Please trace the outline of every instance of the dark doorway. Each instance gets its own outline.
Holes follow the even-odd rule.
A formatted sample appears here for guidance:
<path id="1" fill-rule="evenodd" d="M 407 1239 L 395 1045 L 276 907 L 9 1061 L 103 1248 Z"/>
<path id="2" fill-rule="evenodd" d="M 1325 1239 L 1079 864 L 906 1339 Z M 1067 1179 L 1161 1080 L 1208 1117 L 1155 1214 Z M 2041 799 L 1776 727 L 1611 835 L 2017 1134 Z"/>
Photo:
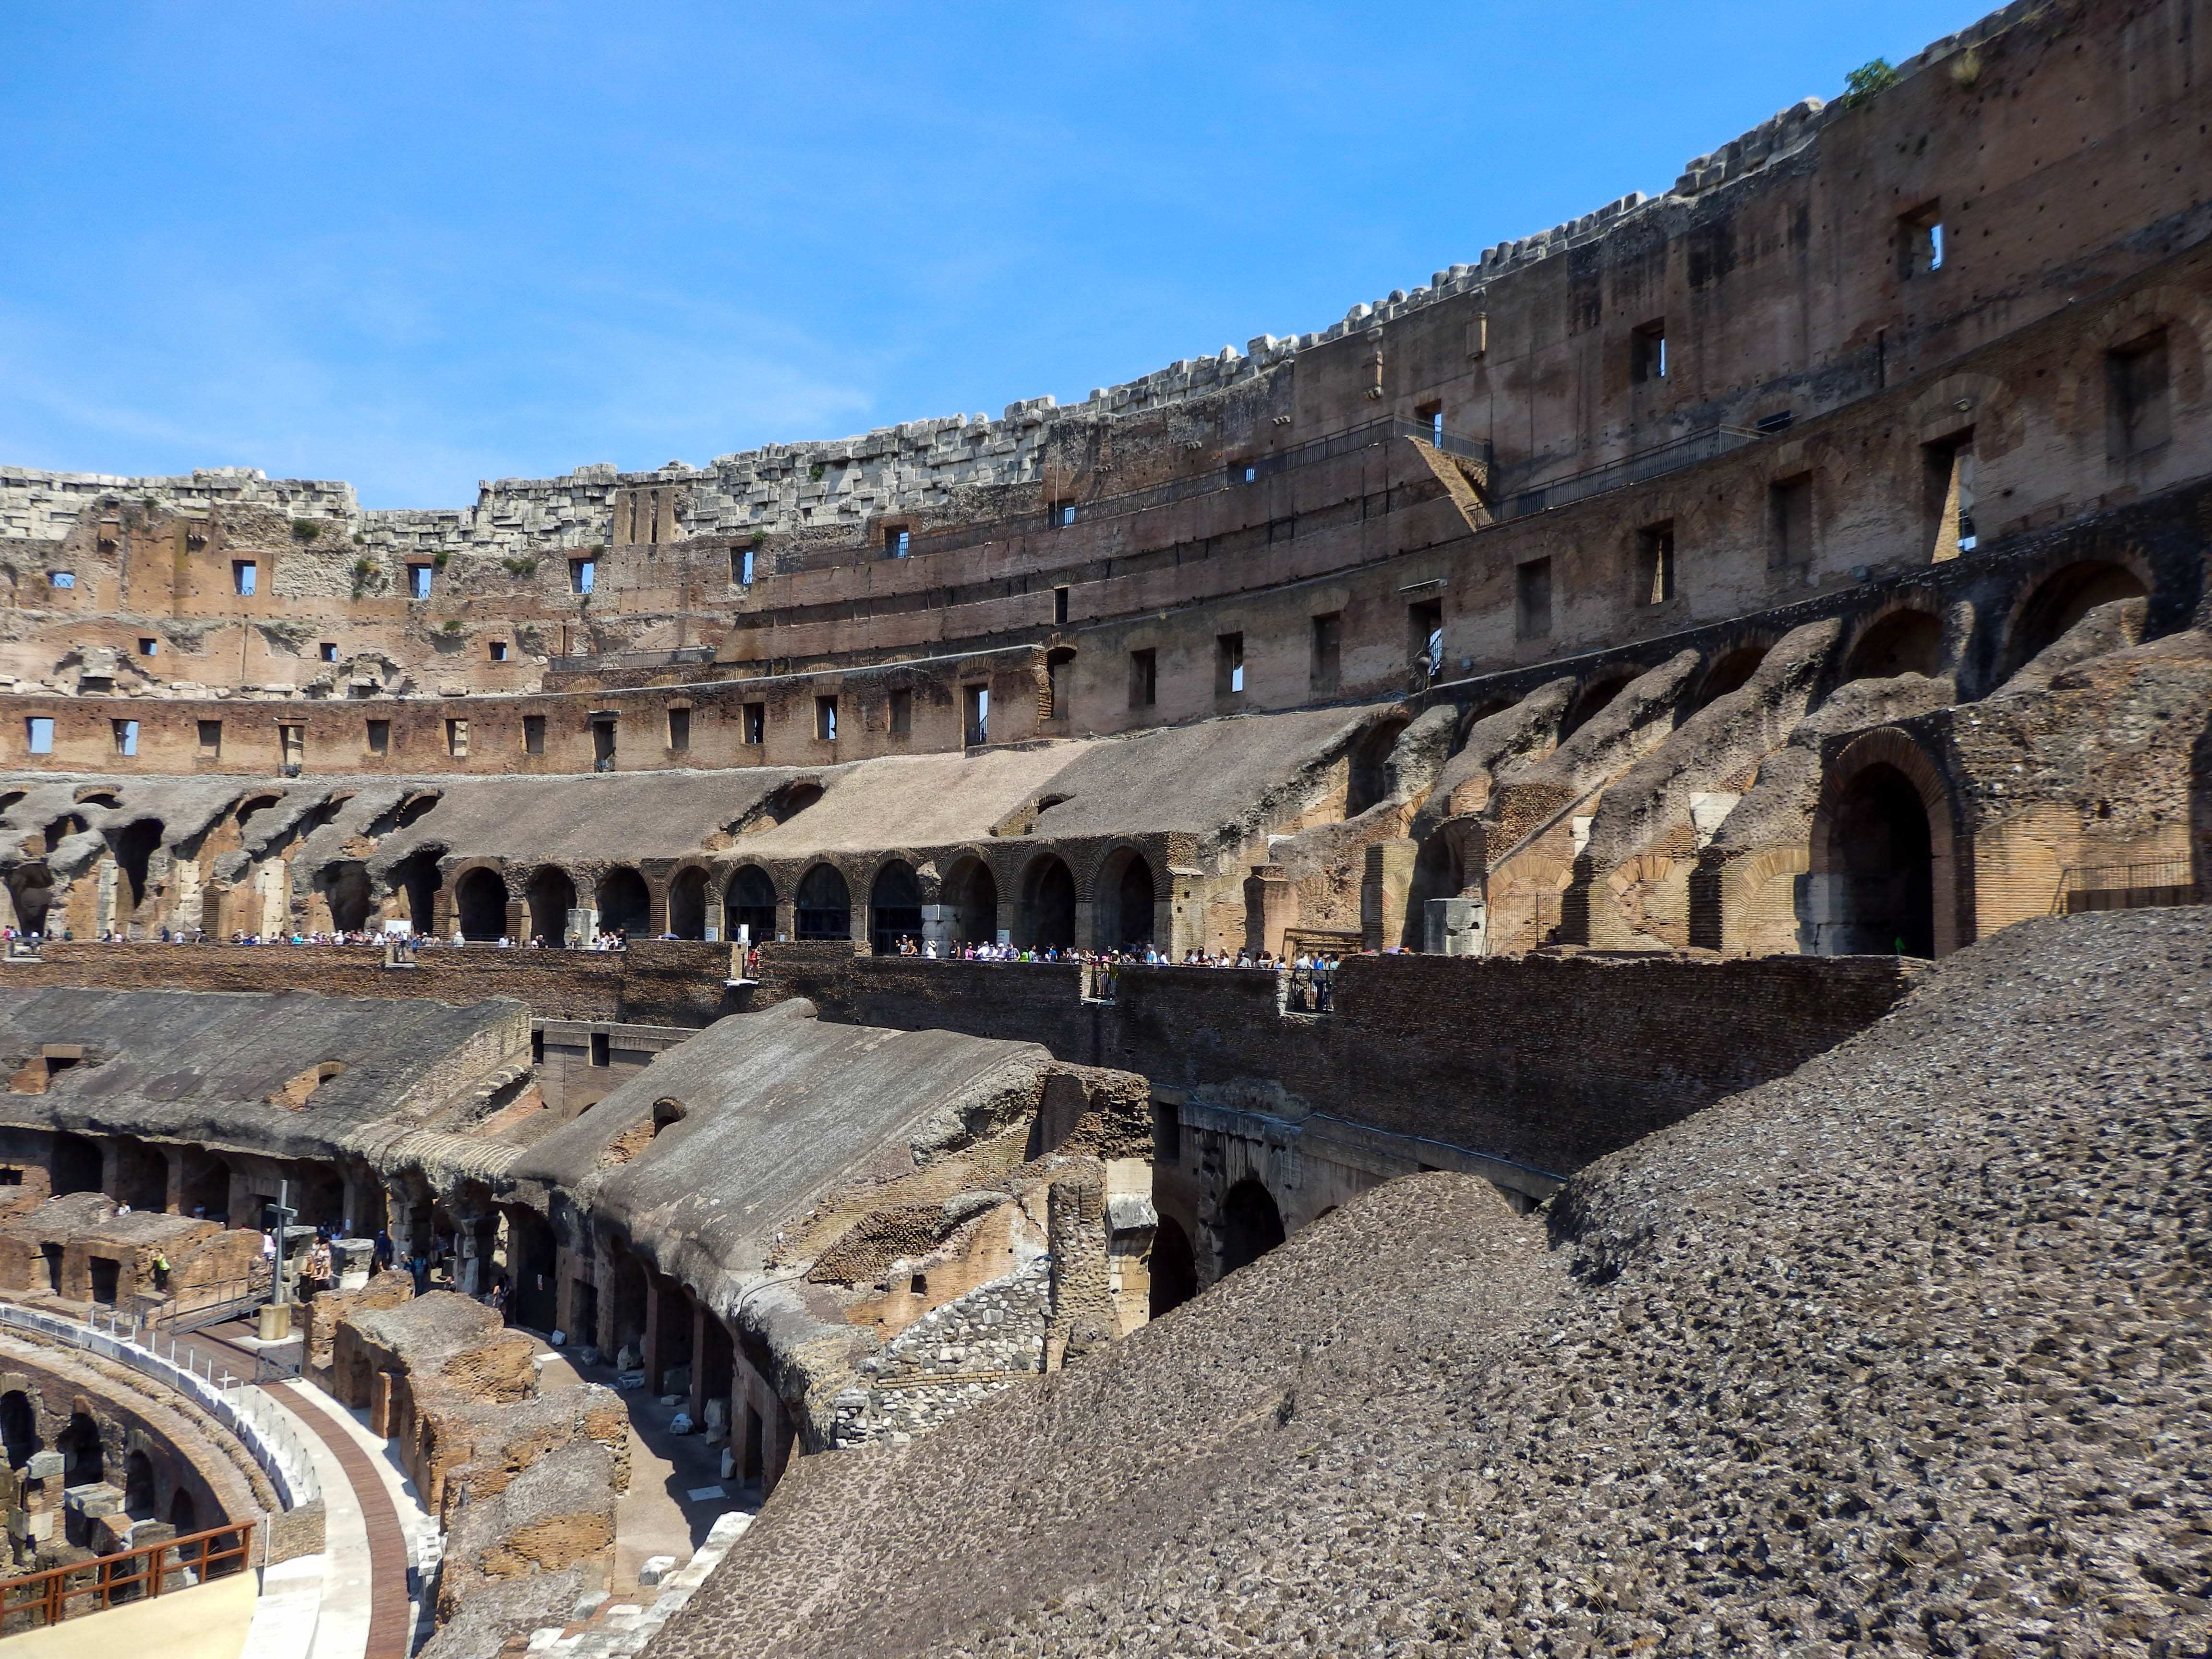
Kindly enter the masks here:
<path id="1" fill-rule="evenodd" d="M 119 1285 L 119 1261 L 112 1258 L 92 1256 L 88 1258 L 88 1265 L 91 1298 L 95 1303 L 112 1306 L 117 1303 Z"/>
<path id="2" fill-rule="evenodd" d="M 325 884 L 334 930 L 343 933 L 362 932 L 368 927 L 372 905 L 372 891 L 366 865 L 358 861 L 334 864 L 325 872 Z"/>
<path id="3" fill-rule="evenodd" d="M 1172 1218 L 1162 1217 L 1155 1233 L 1151 1261 L 1150 1316 L 1156 1319 L 1193 1298 L 1198 1289 L 1193 1247 L 1186 1231 Z"/>
<path id="4" fill-rule="evenodd" d="M 173 1494 L 169 1515 L 170 1522 L 179 1537 L 188 1536 L 198 1530 L 198 1506 L 191 1492 L 180 1484 Z"/>
<path id="5" fill-rule="evenodd" d="M 739 927 L 747 929 L 746 937 L 754 944 L 776 939 L 776 897 L 772 882 L 764 871 L 755 866 L 744 866 L 736 872 L 726 892 L 725 904 L 726 924 L 731 939 L 737 939 Z"/>
<path id="6" fill-rule="evenodd" d="M 2022 610 L 2008 655 L 2008 669 L 2015 671 L 2056 641 L 2094 608 L 2113 601 L 2144 596 L 2148 591 L 2139 578 L 2126 567 L 2108 562 L 2093 561 L 2075 564 L 2057 572 L 2040 585 Z"/>
<path id="7" fill-rule="evenodd" d="M 597 897 L 599 929 L 604 932 L 617 932 L 632 938 L 647 936 L 650 929 L 650 892 L 643 878 L 634 867 L 619 866 L 607 872 L 599 884 Z"/>
<path id="8" fill-rule="evenodd" d="M 999 900 L 990 867 L 972 857 L 957 867 L 945 886 L 945 901 L 952 908 L 953 942 L 957 945 L 995 943 Z"/>
<path id="9" fill-rule="evenodd" d="M 456 889 L 457 919 L 463 939 L 471 941 L 494 941 L 505 935 L 507 893 L 501 877 L 489 869 L 478 868 L 464 874 Z"/>
<path id="10" fill-rule="evenodd" d="M 1116 885 L 1116 924 L 1109 945 L 1125 950 L 1140 950 L 1153 940 L 1155 931 L 1154 919 L 1155 888 L 1148 862 L 1139 854 L 1131 854 L 1121 872 Z"/>
<path id="11" fill-rule="evenodd" d="M 901 938 L 911 939 L 918 950 L 921 943 L 922 895 L 919 878 L 913 868 L 903 861 L 895 860 L 884 866 L 875 879 L 871 896 L 872 945 L 877 954 L 893 953 Z"/>
<path id="12" fill-rule="evenodd" d="M 1859 772 L 1844 790 L 1829 831 L 1830 868 L 1835 880 L 1832 933 L 1822 941 L 1826 954 L 1894 954 L 1931 958 L 1934 953 L 1932 852 L 1929 823 L 1919 792 L 1901 769 L 1877 763 Z"/>
<path id="13" fill-rule="evenodd" d="M 850 892 L 842 874 L 832 866 L 818 863 L 807 871 L 799 884 L 796 896 L 796 933 L 799 939 L 841 939 L 851 937 Z"/>
<path id="14" fill-rule="evenodd" d="M 1560 728 L 1559 740 L 1562 743 L 1608 707 L 1635 680 L 1636 673 L 1632 671 L 1601 679 L 1586 687 L 1575 701 Z"/>
<path id="15" fill-rule="evenodd" d="M 1391 786 L 1389 760 L 1397 741 L 1409 722 L 1401 717 L 1381 720 L 1358 744 L 1351 759 L 1345 815 L 1348 818 L 1355 817 L 1382 801 Z"/>
<path id="16" fill-rule="evenodd" d="M 102 1160 L 100 1148 L 88 1139 L 64 1132 L 54 1137 L 51 1172 L 51 1190 L 53 1196 L 102 1190 Z"/>
<path id="17" fill-rule="evenodd" d="M 667 932 L 680 939 L 705 940 L 706 871 L 693 866 L 679 872 L 670 884 Z"/>
<path id="18" fill-rule="evenodd" d="M 1224 1276 L 1246 1266 L 1285 1241 L 1285 1231 L 1278 1206 L 1263 1182 L 1249 1177 L 1231 1187 L 1224 1201 L 1222 1224 L 1222 1270 Z"/>
<path id="19" fill-rule="evenodd" d="M 143 1451 L 132 1450 L 125 1460 L 124 1504 L 125 1514 L 135 1520 L 152 1519 L 156 1512 L 156 1493 L 155 1472 L 150 1460 Z"/>
<path id="20" fill-rule="evenodd" d="M 9 1468 L 20 1469 L 40 1448 L 35 1414 L 26 1392 L 13 1389 L 0 1397 L 0 1448 L 3 1448 Z"/>
<path id="21" fill-rule="evenodd" d="M 555 1328 L 557 1317 L 557 1241 L 550 1225 L 533 1211 L 521 1206 L 507 1206 L 502 1211 L 507 1224 L 507 1266 L 510 1287 L 510 1316 L 512 1323 L 544 1333 Z"/>
<path id="22" fill-rule="evenodd" d="M 56 1445 L 64 1456 L 64 1486 L 73 1486 L 102 1482 L 105 1475 L 104 1451 L 99 1426 L 91 1415 L 81 1411 L 74 1414 Z"/>
<path id="23" fill-rule="evenodd" d="M 141 819 L 128 825 L 113 839 L 116 861 L 128 880 L 131 911 L 134 914 L 143 902 L 151 856 L 160 845 L 164 826 L 158 819 Z"/>
<path id="24" fill-rule="evenodd" d="M 410 926 L 416 934 L 430 935 L 435 933 L 435 899 L 442 881 L 437 866 L 443 849 L 435 848 L 419 850 L 401 861 L 392 872 L 393 884 L 406 895 Z"/>
<path id="25" fill-rule="evenodd" d="M 539 868 L 532 876 L 526 896 L 532 935 L 554 948 L 566 945 L 568 912 L 577 908 L 575 884 L 563 870 L 550 866 Z"/>
<path id="26" fill-rule="evenodd" d="M 1924 611 L 1907 610 L 1894 612 L 1875 623 L 1854 647 L 1846 663 L 1843 678 L 1847 681 L 1874 678 L 1888 678 L 1909 672 L 1931 677 L 1937 672 L 1942 655 L 1942 626 L 1939 618 Z"/>
<path id="27" fill-rule="evenodd" d="M 1048 856 L 1030 867 L 1028 877 L 1029 902 L 1025 906 L 1029 938 L 1016 942 L 1035 949 L 1070 949 L 1075 943 L 1076 885 L 1066 864 L 1056 856 Z"/>
<path id="28" fill-rule="evenodd" d="M 51 906 L 53 887 L 52 873 L 42 862 L 20 867 L 9 874 L 7 880 L 21 930 L 31 934 L 43 935 Z"/>
<path id="29" fill-rule="evenodd" d="M 1699 710 L 1747 684 L 1766 656 L 1768 647 L 1763 644 L 1740 647 L 1723 655 L 1711 665 L 1699 687 L 1694 702 Z"/>

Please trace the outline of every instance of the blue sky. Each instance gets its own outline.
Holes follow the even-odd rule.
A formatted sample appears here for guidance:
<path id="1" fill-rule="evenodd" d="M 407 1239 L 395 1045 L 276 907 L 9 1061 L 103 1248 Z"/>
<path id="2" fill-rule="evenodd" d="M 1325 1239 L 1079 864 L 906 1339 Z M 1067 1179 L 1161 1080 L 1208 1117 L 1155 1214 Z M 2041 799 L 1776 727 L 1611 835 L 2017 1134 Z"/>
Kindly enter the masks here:
<path id="1" fill-rule="evenodd" d="M 1985 9 L 1933 0 L 1669 0 L 1356 8 L 1301 3 L 1068 5 L 349 3 L 137 4 L 11 0 L 0 13 L 0 150 L 11 185 L 0 242 L 0 463 L 133 475 L 231 464 L 355 482 L 368 506 L 465 506 L 483 477 L 551 475 L 592 460 L 636 468 L 1054 394 L 1062 401 L 1224 344 L 1323 328 L 1349 307 L 1636 190 L 1662 191 L 1681 167 L 1805 94 L 1835 95 L 1846 70 L 1877 55 L 1899 59 Z"/>

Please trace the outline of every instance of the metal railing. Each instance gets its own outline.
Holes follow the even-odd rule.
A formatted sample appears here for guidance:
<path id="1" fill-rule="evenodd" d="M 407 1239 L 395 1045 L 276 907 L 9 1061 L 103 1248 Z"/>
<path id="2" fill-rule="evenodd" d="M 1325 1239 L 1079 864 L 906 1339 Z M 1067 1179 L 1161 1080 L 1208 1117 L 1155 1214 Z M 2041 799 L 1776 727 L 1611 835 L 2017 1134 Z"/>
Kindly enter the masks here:
<path id="1" fill-rule="evenodd" d="M 635 650 L 610 653 L 600 656 L 556 655 L 549 659 L 549 670 L 606 669 L 649 669 L 713 661 L 720 647 L 714 645 L 702 645 L 661 650 Z"/>
<path id="2" fill-rule="evenodd" d="M 0 1581 L 0 1636 L 12 1636 L 106 1610 L 118 1603 L 149 1599 L 248 1569 L 255 1522 L 243 1521 L 82 1562 Z"/>
<path id="3" fill-rule="evenodd" d="M 1493 510 L 1493 519 L 1502 521 L 1559 507 L 1619 488 L 1638 484 L 1761 441 L 1766 435 L 1749 428 L 1720 426 L 1653 447 L 1640 453 L 1545 483 L 1500 496 Z"/>
<path id="4" fill-rule="evenodd" d="M 2067 867 L 2062 873 L 2049 914 L 2058 915 L 2094 911 L 2191 905 L 2200 902 L 2200 885 L 2192 874 L 2190 859 L 2179 858 L 2124 865 Z"/>
<path id="5" fill-rule="evenodd" d="M 118 1313 L 96 1314 L 85 1323 L 12 1303 L 0 1302 L 0 1328 L 14 1327 L 93 1352 L 140 1373 L 185 1396 L 229 1429 L 276 1486 L 283 1508 L 292 1510 L 319 1496 L 319 1483 L 309 1453 L 283 1409 L 253 1386 L 255 1379 L 241 1377 L 169 1336 L 165 1339 L 146 1329 L 140 1318 Z"/>

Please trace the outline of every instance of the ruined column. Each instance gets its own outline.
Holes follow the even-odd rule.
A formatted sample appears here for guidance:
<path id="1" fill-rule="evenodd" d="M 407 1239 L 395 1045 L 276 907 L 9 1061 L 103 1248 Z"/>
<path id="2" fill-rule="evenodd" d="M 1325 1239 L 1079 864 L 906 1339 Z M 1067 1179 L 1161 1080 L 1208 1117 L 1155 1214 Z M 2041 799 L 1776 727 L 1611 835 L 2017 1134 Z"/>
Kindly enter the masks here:
<path id="1" fill-rule="evenodd" d="M 1413 876 L 1419 845 L 1409 838 L 1396 838 L 1370 843 L 1365 849 L 1364 876 L 1361 888 L 1362 945 L 1366 951 L 1382 951 L 1403 945 L 1407 905 Z"/>
<path id="2" fill-rule="evenodd" d="M 1246 906 L 1246 950 L 1282 957 L 1285 933 L 1298 921 L 1299 908 L 1297 889 L 1282 866 L 1270 863 L 1255 866 L 1244 885 Z"/>
<path id="3" fill-rule="evenodd" d="M 1115 1319 L 1108 1264 L 1104 1184 L 1095 1167 L 1067 1174 L 1052 1184 L 1048 1197 L 1048 1237 L 1051 1255 L 1050 1303 L 1045 1340 L 1045 1369 L 1051 1372 L 1112 1340 Z"/>

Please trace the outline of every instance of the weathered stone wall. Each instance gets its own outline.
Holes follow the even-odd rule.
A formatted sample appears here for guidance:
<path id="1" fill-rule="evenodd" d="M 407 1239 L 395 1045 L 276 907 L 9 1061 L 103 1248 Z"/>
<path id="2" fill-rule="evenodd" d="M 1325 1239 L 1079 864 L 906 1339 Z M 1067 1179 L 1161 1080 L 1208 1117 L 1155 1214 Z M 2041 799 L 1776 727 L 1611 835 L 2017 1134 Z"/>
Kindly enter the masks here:
<path id="1" fill-rule="evenodd" d="M 1041 1255 L 1013 1272 L 929 1311 L 859 1364 L 855 1382 L 835 1395 L 829 1433 L 831 1445 L 844 1449 L 884 1439 L 896 1443 L 927 1431 L 1023 1377 L 1044 1370 L 1046 1330 L 1052 1307 L 1052 1262 Z"/>

